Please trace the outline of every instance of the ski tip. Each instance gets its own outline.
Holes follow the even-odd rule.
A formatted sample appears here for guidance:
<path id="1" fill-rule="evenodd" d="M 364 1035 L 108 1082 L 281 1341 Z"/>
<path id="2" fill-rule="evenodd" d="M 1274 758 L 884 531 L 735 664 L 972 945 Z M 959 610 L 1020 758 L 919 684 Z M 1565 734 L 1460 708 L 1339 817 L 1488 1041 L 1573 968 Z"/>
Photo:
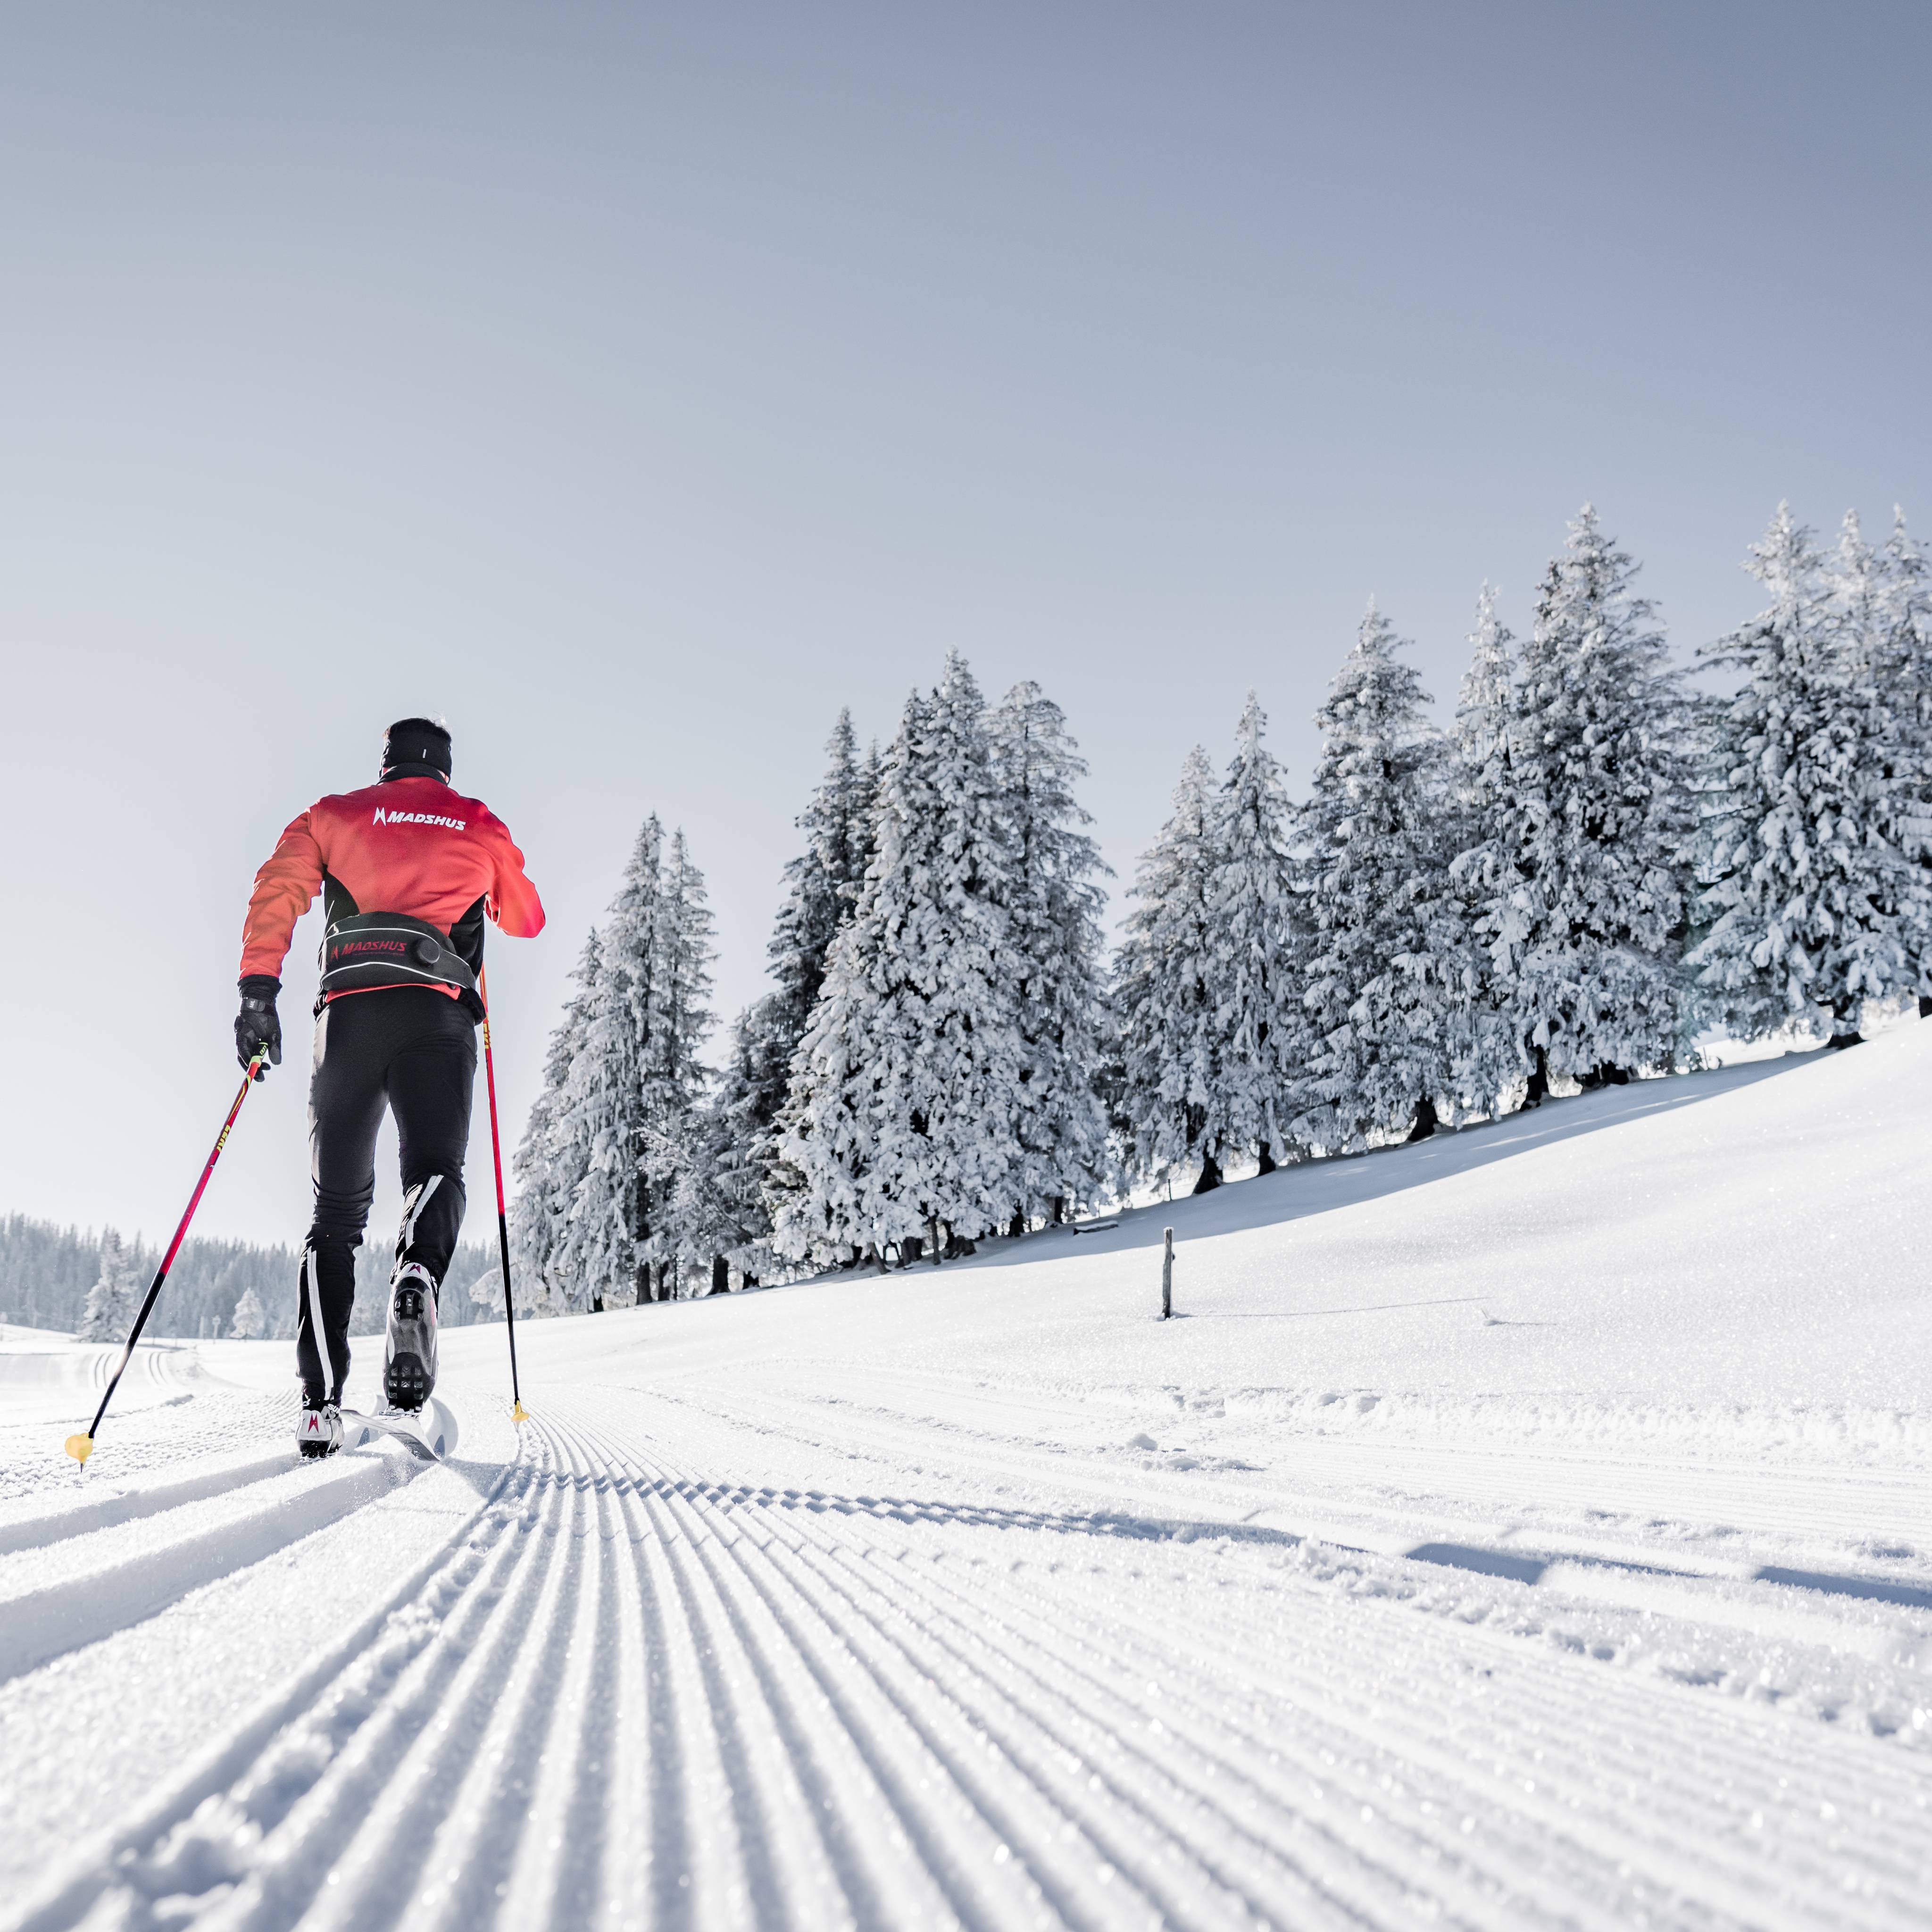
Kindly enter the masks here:
<path id="1" fill-rule="evenodd" d="M 91 1435 L 83 1432 L 70 1436 L 64 1444 L 65 1453 L 83 1467 L 92 1453 L 94 1445 Z"/>
<path id="2" fill-rule="evenodd" d="M 519 1399 L 514 1404 L 513 1412 L 513 1421 L 519 1426 L 530 1420 L 529 1412 Z"/>

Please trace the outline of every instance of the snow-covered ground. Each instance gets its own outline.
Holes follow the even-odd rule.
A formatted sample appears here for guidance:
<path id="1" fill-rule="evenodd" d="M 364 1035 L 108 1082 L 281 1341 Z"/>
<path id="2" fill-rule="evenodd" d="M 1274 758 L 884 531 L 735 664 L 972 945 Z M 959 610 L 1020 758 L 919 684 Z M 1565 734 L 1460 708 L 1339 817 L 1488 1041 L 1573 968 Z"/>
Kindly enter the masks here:
<path id="1" fill-rule="evenodd" d="M 452 1462 L 423 1471 L 392 1448 L 293 1466 L 286 1344 L 178 1344 L 142 1352 L 84 1475 L 58 1450 L 91 1410 L 106 1354 L 12 1329 L 0 1345 L 0 1927 L 745 1925 L 1923 1924 L 1932 1922 L 1931 1027 L 1911 1026 L 1846 1054 L 1755 1064 L 1590 1096 L 1424 1145 L 1290 1172 L 945 1267 L 535 1325 L 519 1331 L 531 1426 L 512 1428 L 500 1328 L 449 1334 L 443 1386 L 464 1431 Z M 1156 1321 L 1161 1226 L 1175 1228 L 1177 1321 Z"/>

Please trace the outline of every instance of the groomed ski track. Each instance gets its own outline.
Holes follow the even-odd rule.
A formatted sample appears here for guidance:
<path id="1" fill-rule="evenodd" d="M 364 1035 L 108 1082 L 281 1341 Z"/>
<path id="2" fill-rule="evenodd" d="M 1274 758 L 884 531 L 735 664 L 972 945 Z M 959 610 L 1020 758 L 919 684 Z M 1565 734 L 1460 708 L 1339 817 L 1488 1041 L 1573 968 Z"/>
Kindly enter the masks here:
<path id="1" fill-rule="evenodd" d="M 50 1902 L 5 1922 L 19 1928 L 556 1925 L 1343 1925 L 1923 1923 L 1928 1782 L 1923 1760 L 1781 1713 L 1418 1610 L 1366 1588 L 1379 1567 L 1283 1566 L 1288 1538 L 1225 1534 L 1206 1569 L 1168 1524 L 721 1480 L 720 1465 L 764 1463 L 756 1436 L 669 1402 L 586 1396 L 552 1406 L 477 1510 L 387 1608 L 227 1755 L 157 1804 Z"/>
<path id="2" fill-rule="evenodd" d="M 1691 1386 L 1582 1389 L 1520 1399 L 1543 1358 L 1484 1354 L 1479 1378 L 1421 1395 L 1286 1379 L 1261 1324 L 1216 1324 L 1206 1241 L 1189 1249 L 1191 1324 L 1102 1322 L 1088 1340 L 1026 1347 L 1123 1262 L 982 1265 L 532 1326 L 524 1352 L 533 1421 L 518 1433 L 502 1416 L 498 1330 L 452 1331 L 447 1380 L 464 1439 L 450 1465 L 424 1468 L 389 1444 L 304 1468 L 277 1456 L 286 1398 L 246 1387 L 268 1345 L 214 1345 L 126 1417 L 130 1479 L 33 1488 L 0 1511 L 0 1614 L 50 1589 L 102 1607 L 40 1660 L 0 1651 L 0 1928 L 721 1927 L 1924 1926 L 1932 1853 L 1932 1523 L 1919 1407 L 1850 1404 L 1820 1378 L 1744 1410 Z M 1571 1346 L 1529 1302 L 1438 1334 L 1454 1282 L 1418 1291 L 1416 1356 Z M 159 1456 L 170 1430 L 202 1444 L 198 1404 L 248 1421 L 244 1444 L 179 1468 Z M 1517 1182 L 1574 1197 L 1578 1168 L 1551 1150 Z M 1643 1163 L 1684 1164 L 1662 1128 L 1631 1126 Z M 1802 1068 L 1777 1085 L 1882 1073 L 1878 1047 L 1867 1069 Z M 1895 1070 L 1913 1092 L 1932 1046 L 1928 1028 Z M 1414 1196 L 1437 1227 L 1462 1195 Z M 1330 1322 L 1333 1284 L 1312 1280 L 1308 1304 Z M 29 1424 L 6 1420 L 0 1448 L 16 1457 Z M 1364 1262 L 1363 1310 L 1386 1295 Z"/>

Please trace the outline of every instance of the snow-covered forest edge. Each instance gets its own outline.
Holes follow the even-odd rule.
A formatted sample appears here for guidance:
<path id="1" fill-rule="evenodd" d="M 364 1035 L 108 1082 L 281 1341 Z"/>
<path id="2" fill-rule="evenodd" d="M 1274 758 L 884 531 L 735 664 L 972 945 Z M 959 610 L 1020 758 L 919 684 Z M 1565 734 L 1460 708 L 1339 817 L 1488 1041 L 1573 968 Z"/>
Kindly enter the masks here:
<path id="1" fill-rule="evenodd" d="M 703 877 L 684 832 L 647 819 L 608 917 L 587 938 L 516 1160 L 512 1227 L 520 1311 L 553 1314 L 680 1298 L 832 1268 L 946 1259 L 1130 1200 L 1428 1137 L 1573 1094 L 1699 1068 L 1718 1053 L 1844 1045 L 1932 994 L 1932 598 L 1925 555 L 1900 520 L 1876 548 L 1851 514 L 1828 551 L 1782 507 L 1746 561 L 1767 599 L 1759 616 L 1697 653 L 1706 689 L 1673 659 L 1636 571 L 1586 506 L 1540 582 L 1530 637 L 1513 638 L 1484 589 L 1452 722 L 1442 729 L 1391 622 L 1372 603 L 1317 713 L 1323 743 L 1306 798 L 1292 800 L 1251 692 L 1224 771 L 1198 746 L 1184 760 L 1168 820 L 1139 863 L 1110 952 L 1102 864 L 1077 790 L 1086 769 L 1058 704 L 1025 681 L 989 704 L 956 654 L 934 689 L 910 694 L 891 743 L 865 752 L 842 712 L 824 778 L 806 807 L 769 950 L 773 990 L 732 1022 L 710 1066 L 712 930 Z M 0 1318 L 105 1337 L 124 1328 L 154 1257 L 140 1246 L 14 1217 L 0 1225 Z M 292 1251 L 195 1241 L 179 1260 L 154 1332 L 207 1337 L 289 1332 Z M 452 1265 L 446 1323 L 501 1316 L 494 1251 L 473 1244 Z M 359 1258 L 372 1282 L 384 1262 L 380 1240 Z"/>
<path id="2" fill-rule="evenodd" d="M 160 1249 L 145 1240 L 126 1240 L 117 1230 L 68 1228 L 16 1214 L 0 1217 L 0 1322 L 80 1334 L 82 1340 L 121 1340 L 160 1258 Z M 299 1250 L 290 1246 L 190 1238 L 177 1256 L 146 1332 L 159 1336 L 213 1339 L 292 1338 L 296 1328 Z M 388 1244 L 377 1238 L 357 1254 L 358 1293 L 352 1333 L 374 1334 L 381 1330 L 391 1256 Z M 461 1283 L 498 1264 L 494 1246 L 470 1241 L 459 1246 L 450 1270 L 451 1280 Z M 467 1296 L 451 1295 L 443 1317 L 446 1325 L 465 1325 L 481 1318 Z"/>
<path id="3" fill-rule="evenodd" d="M 1728 694 L 1702 688 L 1672 656 L 1635 565 L 1586 506 L 1540 582 L 1530 637 L 1513 638 L 1484 589 L 1452 724 L 1442 730 L 1390 621 L 1372 604 L 1317 714 L 1323 742 L 1307 798 L 1292 800 L 1251 692 L 1225 770 L 1191 752 L 1110 956 L 1103 936 L 1103 868 L 1076 790 L 1085 770 L 1061 709 L 1030 682 L 989 704 L 956 653 L 934 689 L 910 694 L 891 743 L 862 753 L 848 715 L 839 717 L 770 944 L 774 990 L 731 1023 L 721 1068 L 704 1066 L 712 944 L 703 878 L 684 834 L 647 820 L 607 920 L 589 936 L 516 1163 L 518 1305 L 544 1314 L 662 1300 L 814 1270 L 960 1258 L 988 1235 L 1019 1236 L 1154 1190 L 1210 1191 L 1228 1176 L 1388 1146 L 1582 1092 L 1706 1065 L 1713 1047 L 1839 1046 L 1932 992 L 1932 585 L 1902 518 L 1876 549 L 1851 514 L 1828 551 L 1782 506 L 1747 560 L 1766 607 L 1697 656 Z"/>

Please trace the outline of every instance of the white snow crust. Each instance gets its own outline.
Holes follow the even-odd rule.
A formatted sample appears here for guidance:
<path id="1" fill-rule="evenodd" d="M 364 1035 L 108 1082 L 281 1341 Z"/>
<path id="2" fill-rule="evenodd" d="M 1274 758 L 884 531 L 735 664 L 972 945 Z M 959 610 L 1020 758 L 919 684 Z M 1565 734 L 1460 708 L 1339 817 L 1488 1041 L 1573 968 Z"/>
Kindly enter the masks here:
<path id="1" fill-rule="evenodd" d="M 457 1456 L 425 1469 L 391 1445 L 297 1465 L 286 1342 L 142 1348 L 83 1474 L 59 1450 L 92 1413 L 112 1352 L 10 1328 L 0 1339 L 0 1928 L 728 1926 L 1924 1926 L 1932 1870 L 1932 1304 L 1927 1242 L 1932 1028 L 1908 1026 L 1859 1048 L 1600 1092 L 1412 1147 L 1294 1168 L 1085 1228 L 986 1244 L 972 1261 L 523 1325 L 518 1336 L 530 1425 L 512 1426 L 501 1327 L 447 1331 L 440 1388 L 462 1424 Z M 1162 1227 L 1176 1232 L 1175 1320 L 1157 1320 Z M 362 1340 L 351 1397 L 371 1394 L 380 1343 Z"/>

